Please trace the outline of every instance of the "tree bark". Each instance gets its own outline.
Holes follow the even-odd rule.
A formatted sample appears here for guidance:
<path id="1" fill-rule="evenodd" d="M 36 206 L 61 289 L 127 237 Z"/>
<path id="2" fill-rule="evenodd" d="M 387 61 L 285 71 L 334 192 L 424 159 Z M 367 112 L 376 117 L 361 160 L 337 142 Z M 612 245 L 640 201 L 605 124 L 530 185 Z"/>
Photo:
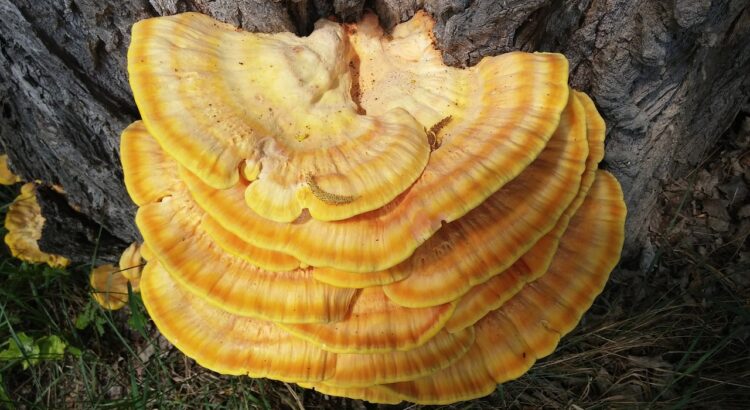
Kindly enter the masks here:
<path id="1" fill-rule="evenodd" d="M 12 169 L 26 179 L 64 186 L 66 196 L 44 189 L 39 197 L 47 221 L 41 246 L 44 251 L 64 254 L 77 261 L 89 261 L 97 242 L 101 259 L 113 260 L 126 244 L 140 238 L 133 221 L 135 208 L 124 189 L 118 152 L 119 132 L 139 117 L 126 78 L 126 54 L 132 24 L 139 19 L 188 11 L 200 11 L 247 30 L 269 32 L 288 30 L 305 36 L 318 18 L 334 15 L 342 21 L 356 20 L 367 8 L 375 11 L 386 28 L 406 20 L 422 7 L 436 18 L 435 34 L 446 63 L 457 66 L 473 65 L 485 56 L 516 50 L 561 52 L 569 58 L 571 85 L 591 95 L 608 124 L 607 154 L 603 166 L 615 173 L 623 185 L 629 210 L 625 257 L 635 257 L 644 244 L 662 181 L 682 175 L 701 159 L 748 99 L 750 84 L 750 0 L 515 0 L 501 1 L 435 0 L 270 0 L 143 0 L 123 3 L 110 0 L 0 0 L 0 142 L 10 158 Z"/>

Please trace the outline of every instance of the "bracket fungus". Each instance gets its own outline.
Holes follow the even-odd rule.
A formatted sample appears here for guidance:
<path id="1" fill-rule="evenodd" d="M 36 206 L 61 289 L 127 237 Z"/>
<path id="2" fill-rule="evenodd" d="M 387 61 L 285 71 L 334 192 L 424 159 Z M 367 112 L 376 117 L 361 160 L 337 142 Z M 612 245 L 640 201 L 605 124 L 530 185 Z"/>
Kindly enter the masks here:
<path id="1" fill-rule="evenodd" d="M 588 96 L 569 89 L 567 59 L 558 53 L 511 53 L 482 59 L 476 66 L 463 69 L 445 66 L 432 34 L 433 20 L 421 11 L 386 35 L 372 13 L 349 25 L 320 20 L 311 36 L 247 33 L 194 12 L 136 22 L 128 55 L 129 78 L 142 118 L 122 132 L 121 153 L 127 190 L 139 208 L 136 221 L 145 241 L 140 250 L 147 261 L 140 285 L 145 306 L 164 336 L 201 365 L 221 373 L 274 378 L 331 394 L 379 402 L 449 403 L 490 394 L 498 384 L 522 375 L 537 359 L 551 353 L 562 335 L 571 330 L 602 288 L 619 258 L 623 240 L 625 209 L 619 184 L 610 174 L 596 169 L 602 158 L 605 125 Z"/>
<path id="2" fill-rule="evenodd" d="M 128 301 L 128 283 L 133 292 L 140 292 L 140 281 L 143 264 L 143 259 L 141 255 L 141 245 L 137 243 L 132 243 L 129 247 L 124 250 L 119 260 L 118 266 L 107 264 L 95 267 L 91 272 L 89 278 L 94 300 L 105 309 L 112 310 L 116 310 L 125 306 Z"/>
<path id="3" fill-rule="evenodd" d="M 10 205 L 5 220 L 5 227 L 8 232 L 5 236 L 5 242 L 14 257 L 30 263 L 45 263 L 53 267 L 65 267 L 71 262 L 66 258 L 60 255 L 50 254 L 40 250 L 38 243 L 42 236 L 42 231 L 45 220 L 42 215 L 41 208 L 36 197 L 36 183 L 30 182 L 23 185 L 20 193 Z"/>

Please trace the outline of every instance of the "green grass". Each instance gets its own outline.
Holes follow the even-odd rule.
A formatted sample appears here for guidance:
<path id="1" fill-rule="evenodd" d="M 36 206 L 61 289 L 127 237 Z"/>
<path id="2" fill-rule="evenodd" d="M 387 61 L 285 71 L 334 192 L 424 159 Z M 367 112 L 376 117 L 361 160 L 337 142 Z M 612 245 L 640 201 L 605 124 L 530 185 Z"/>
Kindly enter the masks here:
<path id="1" fill-rule="evenodd" d="M 146 319 L 142 303 L 137 295 L 132 298 L 129 308 L 114 312 L 103 310 L 90 298 L 85 267 L 77 267 L 67 271 L 27 265 L 6 258 L 0 270 L 0 282 L 4 283 L 0 292 L 0 350 L 6 349 L 22 331 L 33 338 L 55 335 L 67 345 L 63 354 L 56 357 L 44 357 L 35 364 L 22 366 L 27 357 L 0 362 L 2 385 L 9 408 L 100 408 L 104 409 L 141 408 L 271 408 L 263 382 L 246 379 L 222 377 L 201 369 L 169 346 Z"/>
<path id="2" fill-rule="evenodd" d="M 677 207 L 666 212 L 666 225 L 654 234 L 656 257 L 644 268 L 621 266 L 576 330 L 563 339 L 555 353 L 540 361 L 522 378 L 501 385 L 490 397 L 440 408 L 445 409 L 544 408 L 594 409 L 623 408 L 685 409 L 702 408 L 747 408 L 750 398 L 750 264 L 742 257 L 747 254 L 747 235 L 718 244 L 716 235 L 705 235 L 685 245 L 684 221 L 695 217 L 687 211 L 692 200 L 690 183 L 676 200 Z M 334 409 L 392 408 L 367 403 L 328 397 L 280 382 L 218 375 L 195 364 L 166 342 L 151 323 L 138 295 L 131 296 L 129 306 L 117 312 L 104 311 L 92 300 L 87 282 L 91 263 L 63 270 L 25 264 L 13 259 L 5 251 L 0 256 L 0 353 L 0 373 L 0 407 L 24 409 L 51 408 L 98 409 L 275 409 L 279 408 Z M 9 202 L 15 194 L 12 188 L 0 187 L 0 204 Z M 393 408 L 422 408 L 426 406 L 402 405 Z"/>

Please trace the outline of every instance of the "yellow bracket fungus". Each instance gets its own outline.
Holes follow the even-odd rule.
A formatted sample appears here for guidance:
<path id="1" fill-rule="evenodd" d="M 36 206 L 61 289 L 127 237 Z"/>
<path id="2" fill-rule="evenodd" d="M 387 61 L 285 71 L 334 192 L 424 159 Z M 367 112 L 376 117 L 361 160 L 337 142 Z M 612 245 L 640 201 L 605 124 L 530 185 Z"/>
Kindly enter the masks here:
<path id="1" fill-rule="evenodd" d="M 426 307 L 455 300 L 475 285 L 486 281 L 512 264 L 532 247 L 540 238 L 554 227 L 557 220 L 578 192 L 588 150 L 586 138 L 586 117 L 583 107 L 571 92 L 570 100 L 557 130 L 542 153 L 524 172 L 463 217 L 444 226 L 416 250 L 410 258 L 389 270 L 396 271 L 405 270 L 411 274 L 403 280 L 386 286 L 385 293 L 396 303 L 410 307 Z"/>
<path id="2" fill-rule="evenodd" d="M 445 368 L 460 358 L 474 342 L 474 329 L 454 333 L 440 332 L 418 348 L 407 351 L 389 351 L 365 353 L 342 352 L 334 353 L 293 335 L 271 322 L 235 315 L 218 308 L 184 289 L 157 263 L 149 262 L 146 267 L 142 287 L 144 302 L 152 318 L 165 336 L 202 365 L 226 374 L 247 374 L 254 377 L 267 377 L 296 382 L 324 381 L 332 385 L 349 386 L 364 386 L 374 383 L 391 383 L 428 375 L 437 370 Z M 221 338 L 206 337 L 212 334 L 220 334 Z"/>
<path id="3" fill-rule="evenodd" d="M 136 252 L 147 260 L 140 284 L 145 307 L 164 336 L 201 365 L 221 373 L 274 378 L 331 394 L 384 403 L 450 403 L 490 394 L 498 384 L 520 376 L 538 359 L 550 353 L 563 335 L 572 329 L 597 295 L 618 260 L 623 241 L 625 210 L 619 185 L 612 175 L 596 169 L 603 156 L 604 124 L 591 99 L 567 86 L 568 62 L 561 54 L 516 52 L 485 58 L 472 68 L 446 67 L 432 35 L 433 20 L 421 11 L 386 36 L 371 13 L 352 25 L 320 20 L 311 36 L 246 33 L 193 12 L 135 23 L 127 61 L 131 84 L 142 118 L 122 132 L 121 149 L 126 188 L 138 207 L 136 220 L 145 244 L 126 251 L 119 265 L 133 266 Z"/>
<path id="4" fill-rule="evenodd" d="M 139 290 L 139 285 L 142 269 L 144 264 L 141 252 L 141 245 L 138 243 L 133 243 L 123 251 L 119 260 L 118 267 L 122 274 L 131 284 L 133 291 L 138 292 Z"/>
<path id="5" fill-rule="evenodd" d="M 94 299 L 104 308 L 110 310 L 117 310 L 125 306 L 128 301 L 128 278 L 124 276 L 119 268 L 110 264 L 106 264 L 96 267 L 90 274 L 90 282 Z"/>
<path id="6" fill-rule="evenodd" d="M 93 269 L 90 274 L 90 283 L 92 290 L 94 299 L 104 308 L 110 310 L 116 310 L 125 306 L 128 301 L 128 282 L 133 292 L 140 292 L 140 281 L 143 264 L 143 260 L 141 256 L 141 245 L 135 242 L 125 249 L 121 255 L 118 266 L 107 264 L 99 266 Z"/>
<path id="7" fill-rule="evenodd" d="M 329 21 L 321 21 L 310 36 L 301 39 L 288 32 L 271 35 L 240 32 L 233 27 L 199 14 L 187 13 L 176 16 L 144 20 L 134 24 L 128 56 L 128 69 L 133 93 L 146 126 L 168 153 L 210 186 L 221 189 L 237 184 L 240 177 L 238 168 L 241 163 L 251 169 L 262 164 L 258 177 L 246 188 L 247 205 L 263 217 L 282 222 L 292 222 L 306 207 L 314 218 L 325 220 L 343 219 L 384 205 L 413 183 L 421 173 L 429 158 L 429 149 L 423 129 L 406 110 L 395 108 L 376 116 L 360 115 L 350 93 L 352 81 L 348 62 L 355 56 L 341 26 Z M 351 201 L 329 201 L 311 193 L 304 178 L 313 174 L 320 192 L 351 197 Z"/>
<path id="8" fill-rule="evenodd" d="M 5 237 L 5 241 L 13 256 L 27 262 L 34 263 L 45 263 L 53 267 L 65 267 L 69 264 L 69 260 L 63 256 L 45 253 L 39 249 L 38 242 L 41 237 L 45 220 L 41 213 L 41 209 L 36 198 L 36 184 L 31 182 L 24 184 L 21 188 L 21 192 L 9 207 L 5 220 L 5 226 L 8 232 Z"/>
<path id="9" fill-rule="evenodd" d="M 446 326 L 449 331 L 457 331 L 473 324 L 491 311 L 500 307 L 526 284 L 546 273 L 559 245 L 561 237 L 566 230 L 571 219 L 587 196 L 597 174 L 597 167 L 604 155 L 604 144 L 605 128 L 604 123 L 589 97 L 577 91 L 576 96 L 582 103 L 586 113 L 587 138 L 589 146 L 589 153 L 586 162 L 586 169 L 581 179 L 581 185 L 578 193 L 558 221 L 554 229 L 548 233 L 510 267 L 481 285 L 475 286 L 460 298 L 456 310 Z"/>
<path id="10" fill-rule="evenodd" d="M 497 384 L 519 377 L 538 359 L 551 353 L 561 337 L 571 330 L 602 289 L 619 258 L 624 235 L 625 208 L 619 184 L 610 174 L 600 170 L 589 194 L 561 240 L 561 245 L 547 273 L 525 287 L 515 296 L 499 308 L 490 312 L 474 326 L 476 333 L 475 344 L 465 356 L 453 365 L 426 378 L 383 386 L 405 400 L 426 404 L 441 404 L 481 397 L 492 392 Z"/>

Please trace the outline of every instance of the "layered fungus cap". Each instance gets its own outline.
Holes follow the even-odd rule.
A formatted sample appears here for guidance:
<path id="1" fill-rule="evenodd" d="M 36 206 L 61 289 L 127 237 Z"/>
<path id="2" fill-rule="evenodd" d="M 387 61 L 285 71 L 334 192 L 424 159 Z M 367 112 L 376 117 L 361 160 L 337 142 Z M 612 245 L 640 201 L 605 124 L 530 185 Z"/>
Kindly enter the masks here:
<path id="1" fill-rule="evenodd" d="M 429 155 L 426 133 L 412 115 L 398 106 L 379 115 L 362 114 L 352 96 L 352 77 L 349 66 L 354 57 L 341 25 L 322 20 L 310 36 L 301 38 L 289 33 L 270 35 L 244 33 L 201 14 L 187 13 L 170 18 L 145 20 L 134 25 L 128 59 L 130 81 L 137 104 L 149 131 L 178 162 L 211 187 L 220 189 L 235 186 L 241 179 L 251 181 L 245 189 L 246 205 L 263 217 L 280 222 L 291 222 L 307 209 L 313 218 L 324 220 L 344 219 L 385 205 L 414 182 L 426 165 Z"/>
<path id="2" fill-rule="evenodd" d="M 144 240 L 138 252 L 146 261 L 139 287 L 148 313 L 165 337 L 198 363 L 219 373 L 278 379 L 330 394 L 383 403 L 443 404 L 480 397 L 527 371 L 537 359 L 552 353 L 560 338 L 572 330 L 601 290 L 620 256 L 626 213 L 619 184 L 613 176 L 597 168 L 604 154 L 605 125 L 589 96 L 568 88 L 568 62 L 561 54 L 516 52 L 485 58 L 471 68 L 446 67 L 432 35 L 433 19 L 422 11 L 385 34 L 372 13 L 352 25 L 320 20 L 311 36 L 248 33 L 194 12 L 135 23 L 127 61 L 130 81 L 142 118 L 122 132 L 121 152 L 126 188 L 139 209 L 135 218 Z M 131 249 L 119 264 L 134 266 Z"/>

